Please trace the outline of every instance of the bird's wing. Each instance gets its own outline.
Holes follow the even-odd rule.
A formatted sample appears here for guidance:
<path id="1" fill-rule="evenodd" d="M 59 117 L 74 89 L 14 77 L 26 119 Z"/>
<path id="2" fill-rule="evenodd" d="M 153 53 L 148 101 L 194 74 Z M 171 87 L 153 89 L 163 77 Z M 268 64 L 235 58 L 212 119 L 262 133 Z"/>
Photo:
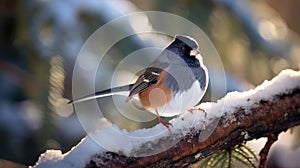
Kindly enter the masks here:
<path id="1" fill-rule="evenodd" d="M 76 103 L 85 101 L 89 100 L 103 97 L 110 96 L 116 93 L 132 90 L 130 89 L 132 88 L 134 84 L 130 84 L 128 85 L 127 85 L 116 87 L 109 89 L 104 90 L 96 92 L 93 94 L 92 94 L 79 98 L 69 101 L 68 104 L 72 103 Z"/>
<path id="2" fill-rule="evenodd" d="M 158 80 L 161 72 L 162 72 L 162 70 L 161 68 L 153 67 L 148 67 L 145 72 L 141 75 L 139 77 L 135 83 L 132 87 L 129 94 L 127 101 L 131 100 L 133 96 L 137 94 L 151 86 L 157 83 Z"/>

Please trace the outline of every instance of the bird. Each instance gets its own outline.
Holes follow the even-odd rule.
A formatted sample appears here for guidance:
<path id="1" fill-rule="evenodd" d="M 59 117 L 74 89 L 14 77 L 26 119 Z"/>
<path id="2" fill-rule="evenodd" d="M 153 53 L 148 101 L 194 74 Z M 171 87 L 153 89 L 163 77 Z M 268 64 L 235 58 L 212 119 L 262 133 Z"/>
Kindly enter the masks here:
<path id="1" fill-rule="evenodd" d="M 134 97 L 138 97 L 138 99 L 144 108 L 148 111 L 156 115 L 161 124 L 170 130 L 171 123 L 165 121 L 160 117 L 172 117 L 183 113 L 187 111 L 193 111 L 195 105 L 199 103 L 207 90 L 209 78 L 207 69 L 203 62 L 203 59 L 199 50 L 199 46 L 196 40 L 190 36 L 180 35 L 176 35 L 170 43 L 146 69 L 137 79 L 134 83 L 108 89 L 91 94 L 68 102 L 73 104 L 94 99 L 113 95 L 125 91 L 129 92 L 126 102 L 130 102 Z M 199 110 L 204 111 L 203 109 L 198 108 Z"/>

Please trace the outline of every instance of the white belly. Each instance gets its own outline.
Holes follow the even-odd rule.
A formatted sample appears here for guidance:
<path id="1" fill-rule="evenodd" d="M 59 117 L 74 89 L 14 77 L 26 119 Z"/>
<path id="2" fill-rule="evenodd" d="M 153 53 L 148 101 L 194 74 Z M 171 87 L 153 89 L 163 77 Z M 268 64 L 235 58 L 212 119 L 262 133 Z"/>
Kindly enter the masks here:
<path id="1" fill-rule="evenodd" d="M 201 90 L 200 85 L 199 81 L 195 82 L 189 90 L 185 91 L 180 93 L 181 92 L 176 93 L 170 102 L 169 101 L 166 105 L 159 107 L 158 107 L 155 109 L 149 109 L 150 112 L 154 114 L 156 114 L 155 110 L 157 110 L 160 116 L 169 117 L 181 114 L 185 112 L 195 106 L 202 98 L 204 94 L 204 90 Z"/>

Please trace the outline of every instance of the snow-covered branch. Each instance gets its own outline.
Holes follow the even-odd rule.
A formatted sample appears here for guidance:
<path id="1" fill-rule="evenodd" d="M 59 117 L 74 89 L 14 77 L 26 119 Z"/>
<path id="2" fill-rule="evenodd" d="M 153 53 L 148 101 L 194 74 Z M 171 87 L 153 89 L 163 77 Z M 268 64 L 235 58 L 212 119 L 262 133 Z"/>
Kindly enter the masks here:
<path id="1" fill-rule="evenodd" d="M 159 135 L 142 141 L 127 141 L 125 136 L 140 136 L 154 133 L 165 128 L 160 124 L 152 128 L 139 130 L 132 132 L 128 132 L 124 130 L 118 130 L 115 125 L 96 132 L 94 138 L 88 136 L 70 151 L 62 155 L 60 151 L 50 150 L 40 156 L 36 166 L 47 167 L 125 167 L 183 167 L 188 166 L 210 155 L 244 142 L 273 134 L 277 134 L 290 128 L 300 124 L 300 71 L 284 70 L 276 77 L 270 81 L 266 81 L 255 89 L 244 92 L 235 92 L 229 93 L 223 98 L 215 103 L 202 103 L 199 107 L 205 109 L 207 115 L 196 111 L 192 113 L 186 113 L 177 118 L 170 121 L 173 125 L 171 130 L 173 134 L 169 134 L 167 130 Z M 95 137 L 99 140 L 105 135 L 111 132 L 112 127 L 114 131 L 118 131 L 121 133 L 120 137 L 114 137 L 109 140 L 111 144 L 110 152 L 95 143 Z M 174 139 L 178 139 L 178 143 L 167 149 L 159 153 L 152 155 L 140 157 L 132 157 L 145 151 L 156 150 L 162 148 Z"/>

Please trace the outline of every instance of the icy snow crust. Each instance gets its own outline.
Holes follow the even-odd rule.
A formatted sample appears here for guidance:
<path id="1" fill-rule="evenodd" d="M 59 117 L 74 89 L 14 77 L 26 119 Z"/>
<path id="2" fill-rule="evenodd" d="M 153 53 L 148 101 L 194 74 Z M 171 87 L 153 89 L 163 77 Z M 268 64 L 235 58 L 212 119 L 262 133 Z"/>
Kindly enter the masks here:
<path id="1" fill-rule="evenodd" d="M 179 139 L 188 133 L 192 127 L 196 130 L 204 130 L 214 121 L 219 118 L 225 113 L 234 121 L 233 115 L 231 115 L 238 107 L 242 107 L 247 111 L 248 108 L 255 103 L 261 100 L 270 100 L 273 96 L 284 93 L 296 88 L 300 88 L 300 71 L 284 70 L 276 77 L 269 81 L 265 81 L 257 87 L 248 91 L 242 92 L 233 92 L 229 93 L 223 98 L 214 103 L 203 103 L 198 106 L 206 111 L 207 115 L 203 113 L 196 111 L 192 113 L 187 112 L 178 117 L 173 119 L 169 122 L 173 124 L 171 128 L 172 134 L 169 133 L 165 127 L 159 124 L 152 128 L 146 129 L 142 129 L 131 132 L 127 132 L 126 130 L 121 130 L 115 125 L 111 124 L 107 121 L 102 120 L 106 127 L 94 133 L 90 133 L 89 135 L 82 139 L 80 143 L 68 152 L 64 154 L 59 150 L 48 150 L 40 156 L 35 166 L 36 167 L 62 167 L 66 168 L 77 167 L 83 167 L 90 159 L 93 155 L 98 154 L 105 153 L 107 148 L 111 151 L 131 156 L 133 151 L 138 151 L 142 148 L 147 148 L 151 149 L 151 145 L 162 141 L 162 139 Z M 99 140 L 103 141 L 99 145 Z M 103 149 L 103 144 L 107 145 Z"/>

